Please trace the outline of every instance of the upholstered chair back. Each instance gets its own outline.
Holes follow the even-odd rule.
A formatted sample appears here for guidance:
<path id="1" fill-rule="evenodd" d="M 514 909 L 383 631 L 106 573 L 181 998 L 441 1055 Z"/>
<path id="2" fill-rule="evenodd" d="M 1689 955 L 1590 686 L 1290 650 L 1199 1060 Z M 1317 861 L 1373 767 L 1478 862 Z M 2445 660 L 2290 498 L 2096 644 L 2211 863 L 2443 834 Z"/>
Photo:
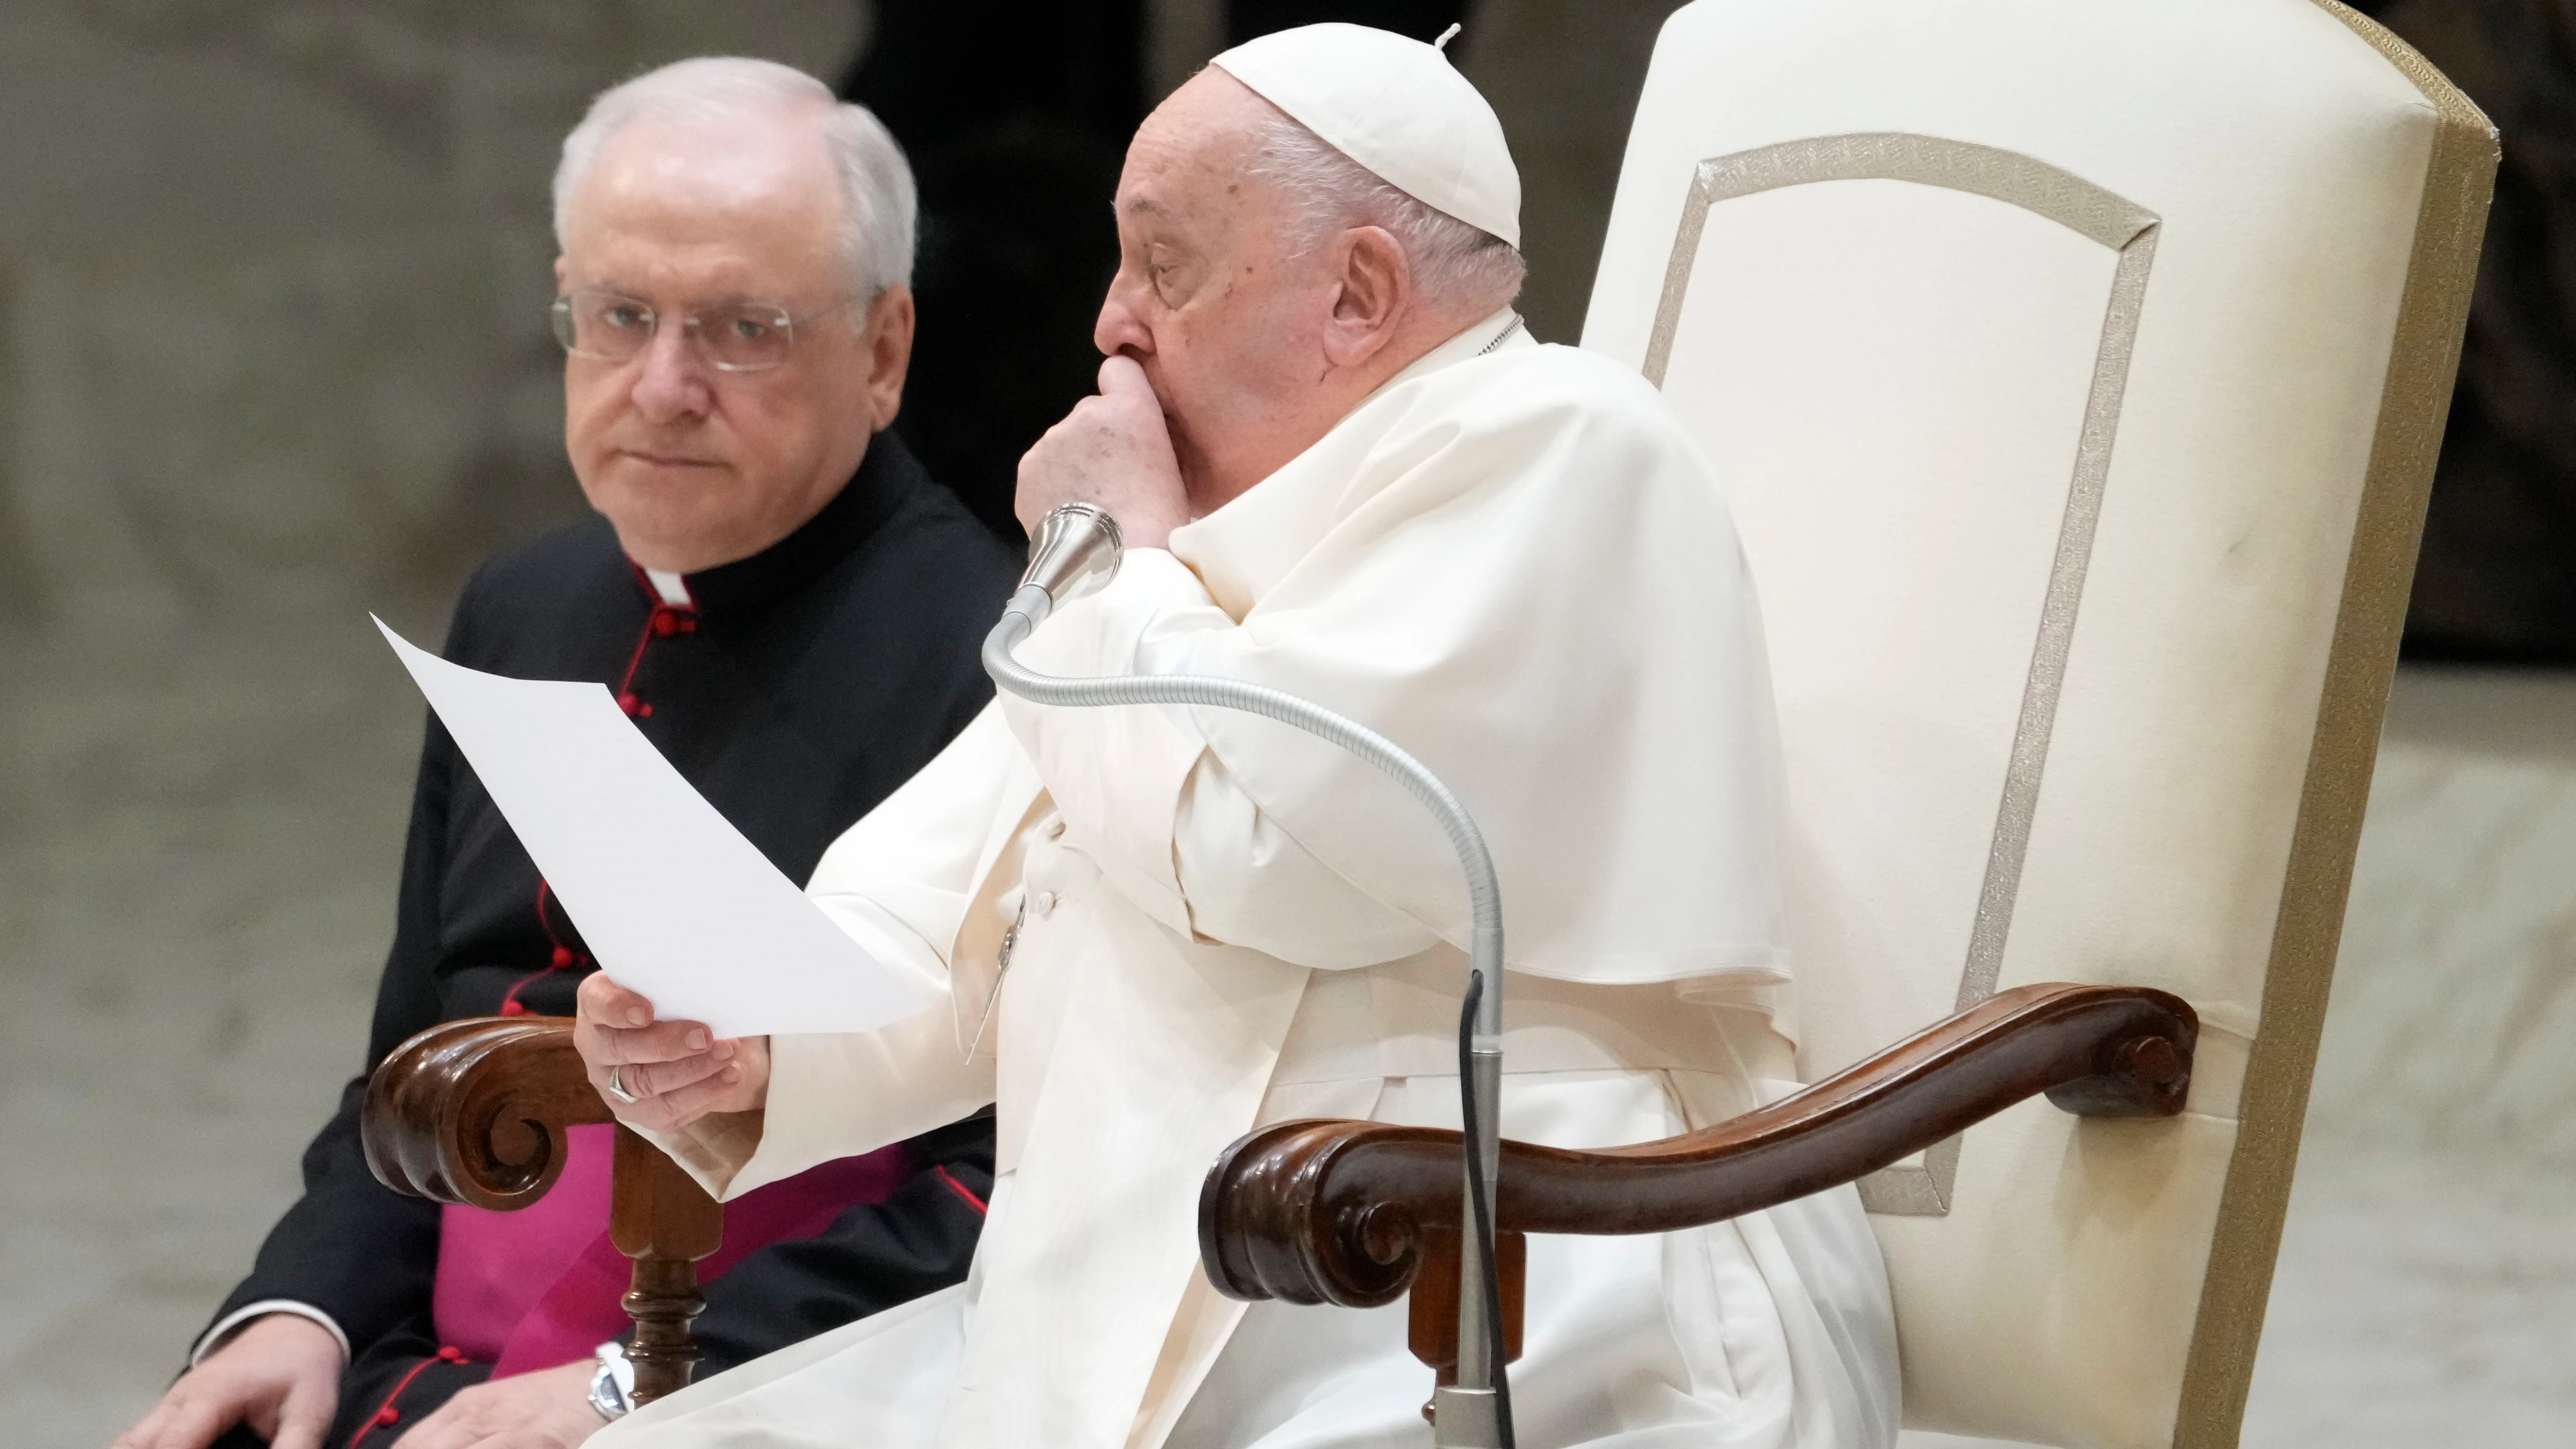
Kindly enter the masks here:
<path id="1" fill-rule="evenodd" d="M 2176 1121 L 2082 1121 L 2035 1099 L 1863 1184 L 1897 1293 L 1909 1425 L 2101 1449 L 2232 1445 L 2257 1342 L 2361 814 L 2496 156 L 2485 118 L 2402 42 L 2327 0 L 1700 0 L 1662 32 L 1629 143 L 1582 344 L 1637 365 L 1685 417 L 1727 486 L 1764 611 L 1782 730 L 1784 831 L 1802 1064 L 1812 1078 L 1889 1044 L 2002 987 L 2047 980 L 2152 985 L 2188 998 L 2203 1023 L 2188 1112 Z"/>

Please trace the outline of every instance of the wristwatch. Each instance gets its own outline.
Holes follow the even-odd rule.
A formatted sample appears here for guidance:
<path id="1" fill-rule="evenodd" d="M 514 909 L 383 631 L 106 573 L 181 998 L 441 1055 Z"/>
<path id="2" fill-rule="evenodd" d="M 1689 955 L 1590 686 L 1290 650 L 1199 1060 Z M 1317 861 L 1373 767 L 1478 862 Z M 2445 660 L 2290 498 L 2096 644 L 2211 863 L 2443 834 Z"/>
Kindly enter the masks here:
<path id="1" fill-rule="evenodd" d="M 598 1346 L 594 1353 L 599 1364 L 590 1385 L 588 1402 L 605 1421 L 614 1422 L 633 1410 L 634 1370 L 622 1344 L 613 1340 Z"/>

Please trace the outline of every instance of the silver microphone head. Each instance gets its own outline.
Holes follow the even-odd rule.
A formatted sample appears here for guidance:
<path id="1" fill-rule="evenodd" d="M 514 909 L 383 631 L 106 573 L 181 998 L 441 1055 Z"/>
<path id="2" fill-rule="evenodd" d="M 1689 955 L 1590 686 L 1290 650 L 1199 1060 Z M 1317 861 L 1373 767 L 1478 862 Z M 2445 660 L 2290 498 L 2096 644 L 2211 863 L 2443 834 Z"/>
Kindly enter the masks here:
<path id="1" fill-rule="evenodd" d="M 1020 581 L 1020 588 L 1037 587 L 1047 595 L 1051 606 L 1058 607 L 1111 581 L 1123 559 L 1123 539 L 1114 517 L 1095 505 L 1077 502 L 1058 506 L 1043 518 L 1031 542 L 1030 562 Z"/>

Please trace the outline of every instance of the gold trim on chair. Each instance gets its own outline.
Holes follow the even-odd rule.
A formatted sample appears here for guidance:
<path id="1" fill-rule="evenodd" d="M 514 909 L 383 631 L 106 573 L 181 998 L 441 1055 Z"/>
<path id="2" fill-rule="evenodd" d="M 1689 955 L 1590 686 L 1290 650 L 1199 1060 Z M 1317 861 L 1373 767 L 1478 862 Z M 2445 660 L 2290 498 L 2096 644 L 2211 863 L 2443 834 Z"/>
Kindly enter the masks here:
<path id="1" fill-rule="evenodd" d="M 1695 169 L 1641 369 L 1658 388 L 1663 382 L 1709 213 L 1720 202 L 1788 186 L 1844 180 L 1899 180 L 1986 196 L 2056 222 L 2117 253 L 2061 529 L 2046 589 L 1954 1009 L 1964 1011 L 1993 996 L 2008 935 L 2098 519 L 2159 224 L 2157 215 L 2083 178 L 2020 153 L 1943 138 L 1904 133 L 1858 133 L 1790 141 L 1704 160 Z M 1961 1140 L 1952 1136 L 1925 1152 L 1922 1166 L 1891 1167 L 1861 1180 L 1862 1201 L 1871 1212 L 1924 1217 L 1948 1213 Z"/>
<path id="2" fill-rule="evenodd" d="M 2401 39 L 2334 0 L 2311 0 L 2368 42 L 2425 96 L 2438 120 L 2294 831 L 2259 1019 L 2240 1099 L 2238 1141 L 2230 1162 L 2181 1395 L 2175 1449 L 2231 1449 L 2237 1443 L 2292 1178 L 2354 860 L 2440 439 L 2448 410 L 2498 155 L 2496 130 L 2472 102 Z"/>

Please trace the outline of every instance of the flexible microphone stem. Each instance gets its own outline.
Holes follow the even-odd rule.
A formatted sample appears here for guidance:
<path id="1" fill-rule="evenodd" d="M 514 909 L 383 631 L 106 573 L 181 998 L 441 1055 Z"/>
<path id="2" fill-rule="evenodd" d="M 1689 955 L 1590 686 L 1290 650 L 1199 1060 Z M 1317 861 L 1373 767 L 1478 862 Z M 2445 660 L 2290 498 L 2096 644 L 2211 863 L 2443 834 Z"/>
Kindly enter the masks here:
<path id="1" fill-rule="evenodd" d="M 1047 515 L 1037 532 L 1027 573 L 983 646 L 982 662 L 997 686 L 1036 704 L 1066 707 L 1173 704 L 1226 708 L 1260 715 L 1323 738 L 1389 775 L 1431 811 L 1455 849 L 1467 884 L 1471 910 L 1471 990 L 1461 1088 L 1465 1147 L 1461 1231 L 1479 1250 L 1461 1255 L 1458 1383 L 1435 1390 L 1435 1443 L 1445 1449 L 1513 1449 L 1495 1277 L 1494 1188 L 1498 1168 L 1503 944 L 1499 881 L 1488 850 L 1470 814 L 1436 775 L 1393 742 L 1356 721 L 1283 691 L 1243 681 L 1187 675 L 1068 678 L 1038 674 L 1017 663 L 1012 653 L 1057 606 L 1113 578 L 1124 552 L 1114 519 L 1088 504 L 1066 504 Z"/>

